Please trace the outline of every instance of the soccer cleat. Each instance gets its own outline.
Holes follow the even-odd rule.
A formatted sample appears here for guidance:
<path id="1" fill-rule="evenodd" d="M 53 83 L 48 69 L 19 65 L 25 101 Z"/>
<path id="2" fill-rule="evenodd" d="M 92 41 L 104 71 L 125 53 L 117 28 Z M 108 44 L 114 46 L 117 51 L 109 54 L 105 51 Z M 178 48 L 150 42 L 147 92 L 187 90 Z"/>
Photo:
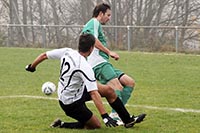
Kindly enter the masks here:
<path id="1" fill-rule="evenodd" d="M 111 112 L 109 115 L 111 118 L 117 121 L 118 126 L 123 126 L 125 124 L 123 122 L 116 112 Z"/>
<path id="2" fill-rule="evenodd" d="M 139 123 L 143 121 L 146 115 L 147 114 L 141 114 L 137 116 L 132 116 L 129 121 L 129 123 L 124 124 L 124 127 L 129 128 L 133 127 L 135 125 L 133 124 Z"/>
<path id="3" fill-rule="evenodd" d="M 135 123 L 135 119 L 134 118 L 136 117 L 132 116 L 129 121 L 129 122 L 124 124 L 124 127 L 129 128 L 133 127 Z"/>
<path id="4" fill-rule="evenodd" d="M 135 123 L 139 123 L 142 122 L 146 115 L 147 114 L 141 114 L 139 115 L 134 117 Z"/>
<path id="5" fill-rule="evenodd" d="M 60 119 L 56 119 L 50 126 L 50 127 L 55 128 L 56 127 L 60 127 L 62 122 Z"/>

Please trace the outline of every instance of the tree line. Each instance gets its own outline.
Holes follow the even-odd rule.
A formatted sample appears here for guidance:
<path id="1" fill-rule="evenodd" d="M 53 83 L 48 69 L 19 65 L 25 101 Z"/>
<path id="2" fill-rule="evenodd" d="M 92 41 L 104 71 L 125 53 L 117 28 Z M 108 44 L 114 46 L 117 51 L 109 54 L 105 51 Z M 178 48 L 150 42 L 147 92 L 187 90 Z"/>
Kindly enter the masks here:
<path id="1" fill-rule="evenodd" d="M 112 13 L 112 18 L 108 25 L 117 26 L 171 26 L 199 26 L 200 12 L 200 0 L 0 0 L 0 20 L 1 24 L 20 25 L 84 25 L 92 16 L 92 11 L 96 3 L 105 2 L 111 5 Z M 170 43 L 169 40 L 173 40 L 174 34 L 173 30 L 166 29 L 152 28 L 132 28 L 131 31 L 131 41 L 134 47 L 140 47 L 144 45 L 150 46 L 155 44 L 159 47 L 164 44 Z M 41 40 L 42 32 L 41 33 L 42 27 L 26 26 L 17 26 L 19 27 L 11 26 L 8 31 L 5 27 L 0 26 L 0 39 L 2 44 L 6 42 L 5 35 L 9 36 L 9 42 L 12 46 L 16 43 L 29 45 L 30 44 L 34 44 L 41 43 L 37 40 Z M 80 32 L 80 28 L 52 27 L 46 27 L 45 37 L 46 36 L 49 43 L 57 44 L 60 48 L 66 41 L 70 44 L 69 40 L 73 40 Z M 122 28 L 105 28 L 106 34 L 108 37 L 111 45 L 119 47 L 124 44 L 124 41 L 127 36 L 127 30 Z M 179 31 L 179 41 L 182 48 L 188 40 L 194 40 L 199 41 L 199 29 L 195 29 L 181 28 Z M 155 38 L 162 41 L 156 42 L 155 43 Z M 117 44 L 113 43 L 117 41 Z"/>

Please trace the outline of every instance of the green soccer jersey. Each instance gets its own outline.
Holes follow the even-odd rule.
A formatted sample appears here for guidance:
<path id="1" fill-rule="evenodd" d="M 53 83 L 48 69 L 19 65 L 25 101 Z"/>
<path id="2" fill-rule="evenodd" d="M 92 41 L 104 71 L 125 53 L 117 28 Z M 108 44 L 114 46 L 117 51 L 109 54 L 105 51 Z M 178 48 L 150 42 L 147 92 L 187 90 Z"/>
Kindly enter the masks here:
<path id="1" fill-rule="evenodd" d="M 93 18 L 87 22 L 82 31 L 82 33 L 89 33 L 95 36 L 96 39 L 97 37 L 99 41 L 106 47 L 107 47 L 107 45 L 104 33 L 103 32 L 102 27 L 100 23 L 96 18 Z M 109 57 L 105 52 L 98 50 L 100 49 L 94 48 L 93 52 L 91 54 L 88 58 L 87 61 L 88 59 L 89 64 L 93 67 L 94 67 L 104 62 L 107 62 L 109 58 Z"/>

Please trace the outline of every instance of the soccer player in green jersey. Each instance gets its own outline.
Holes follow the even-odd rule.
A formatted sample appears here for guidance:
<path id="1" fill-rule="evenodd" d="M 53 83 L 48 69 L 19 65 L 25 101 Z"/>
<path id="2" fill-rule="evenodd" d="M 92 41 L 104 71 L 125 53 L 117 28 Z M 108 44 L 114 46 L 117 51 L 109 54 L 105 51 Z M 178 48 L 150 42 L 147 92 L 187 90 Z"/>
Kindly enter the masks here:
<path id="1" fill-rule="evenodd" d="M 115 91 L 118 96 L 122 101 L 124 105 L 126 104 L 130 97 L 135 85 L 135 81 L 129 76 L 124 73 L 118 69 L 114 68 L 110 62 L 109 61 L 109 56 L 117 60 L 119 59 L 119 55 L 117 53 L 110 51 L 107 47 L 107 43 L 102 29 L 102 25 L 106 24 L 110 19 L 111 17 L 111 9 L 109 5 L 104 3 L 101 3 L 96 6 L 93 11 L 93 16 L 85 25 L 82 31 L 82 33 L 88 33 L 93 34 L 96 38 L 95 47 L 93 51 L 87 60 L 92 67 L 95 73 L 95 76 L 98 81 L 103 84 L 106 84 L 112 87 Z M 114 109 L 113 111 L 112 109 L 112 113 L 109 115 L 113 118 L 120 119 Z"/>

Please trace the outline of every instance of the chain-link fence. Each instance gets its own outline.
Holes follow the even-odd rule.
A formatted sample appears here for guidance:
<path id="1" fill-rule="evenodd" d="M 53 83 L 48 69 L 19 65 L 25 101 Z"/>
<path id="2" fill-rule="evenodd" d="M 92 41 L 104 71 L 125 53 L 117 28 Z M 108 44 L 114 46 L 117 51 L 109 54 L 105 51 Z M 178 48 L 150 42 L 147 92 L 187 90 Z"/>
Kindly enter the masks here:
<path id="1" fill-rule="evenodd" d="M 158 26 L 160 27 L 154 26 L 103 26 L 108 43 L 108 47 L 113 50 L 143 51 L 158 52 L 166 51 L 169 52 L 198 52 L 199 54 L 200 48 L 200 27 L 194 26 L 195 27 L 170 26 L 172 27 L 166 26 Z M 84 25 L 15 25 L 5 24 L 0 26 L 0 46 L 13 47 L 32 47 L 53 48 L 66 47 L 77 48 L 78 38 Z"/>

